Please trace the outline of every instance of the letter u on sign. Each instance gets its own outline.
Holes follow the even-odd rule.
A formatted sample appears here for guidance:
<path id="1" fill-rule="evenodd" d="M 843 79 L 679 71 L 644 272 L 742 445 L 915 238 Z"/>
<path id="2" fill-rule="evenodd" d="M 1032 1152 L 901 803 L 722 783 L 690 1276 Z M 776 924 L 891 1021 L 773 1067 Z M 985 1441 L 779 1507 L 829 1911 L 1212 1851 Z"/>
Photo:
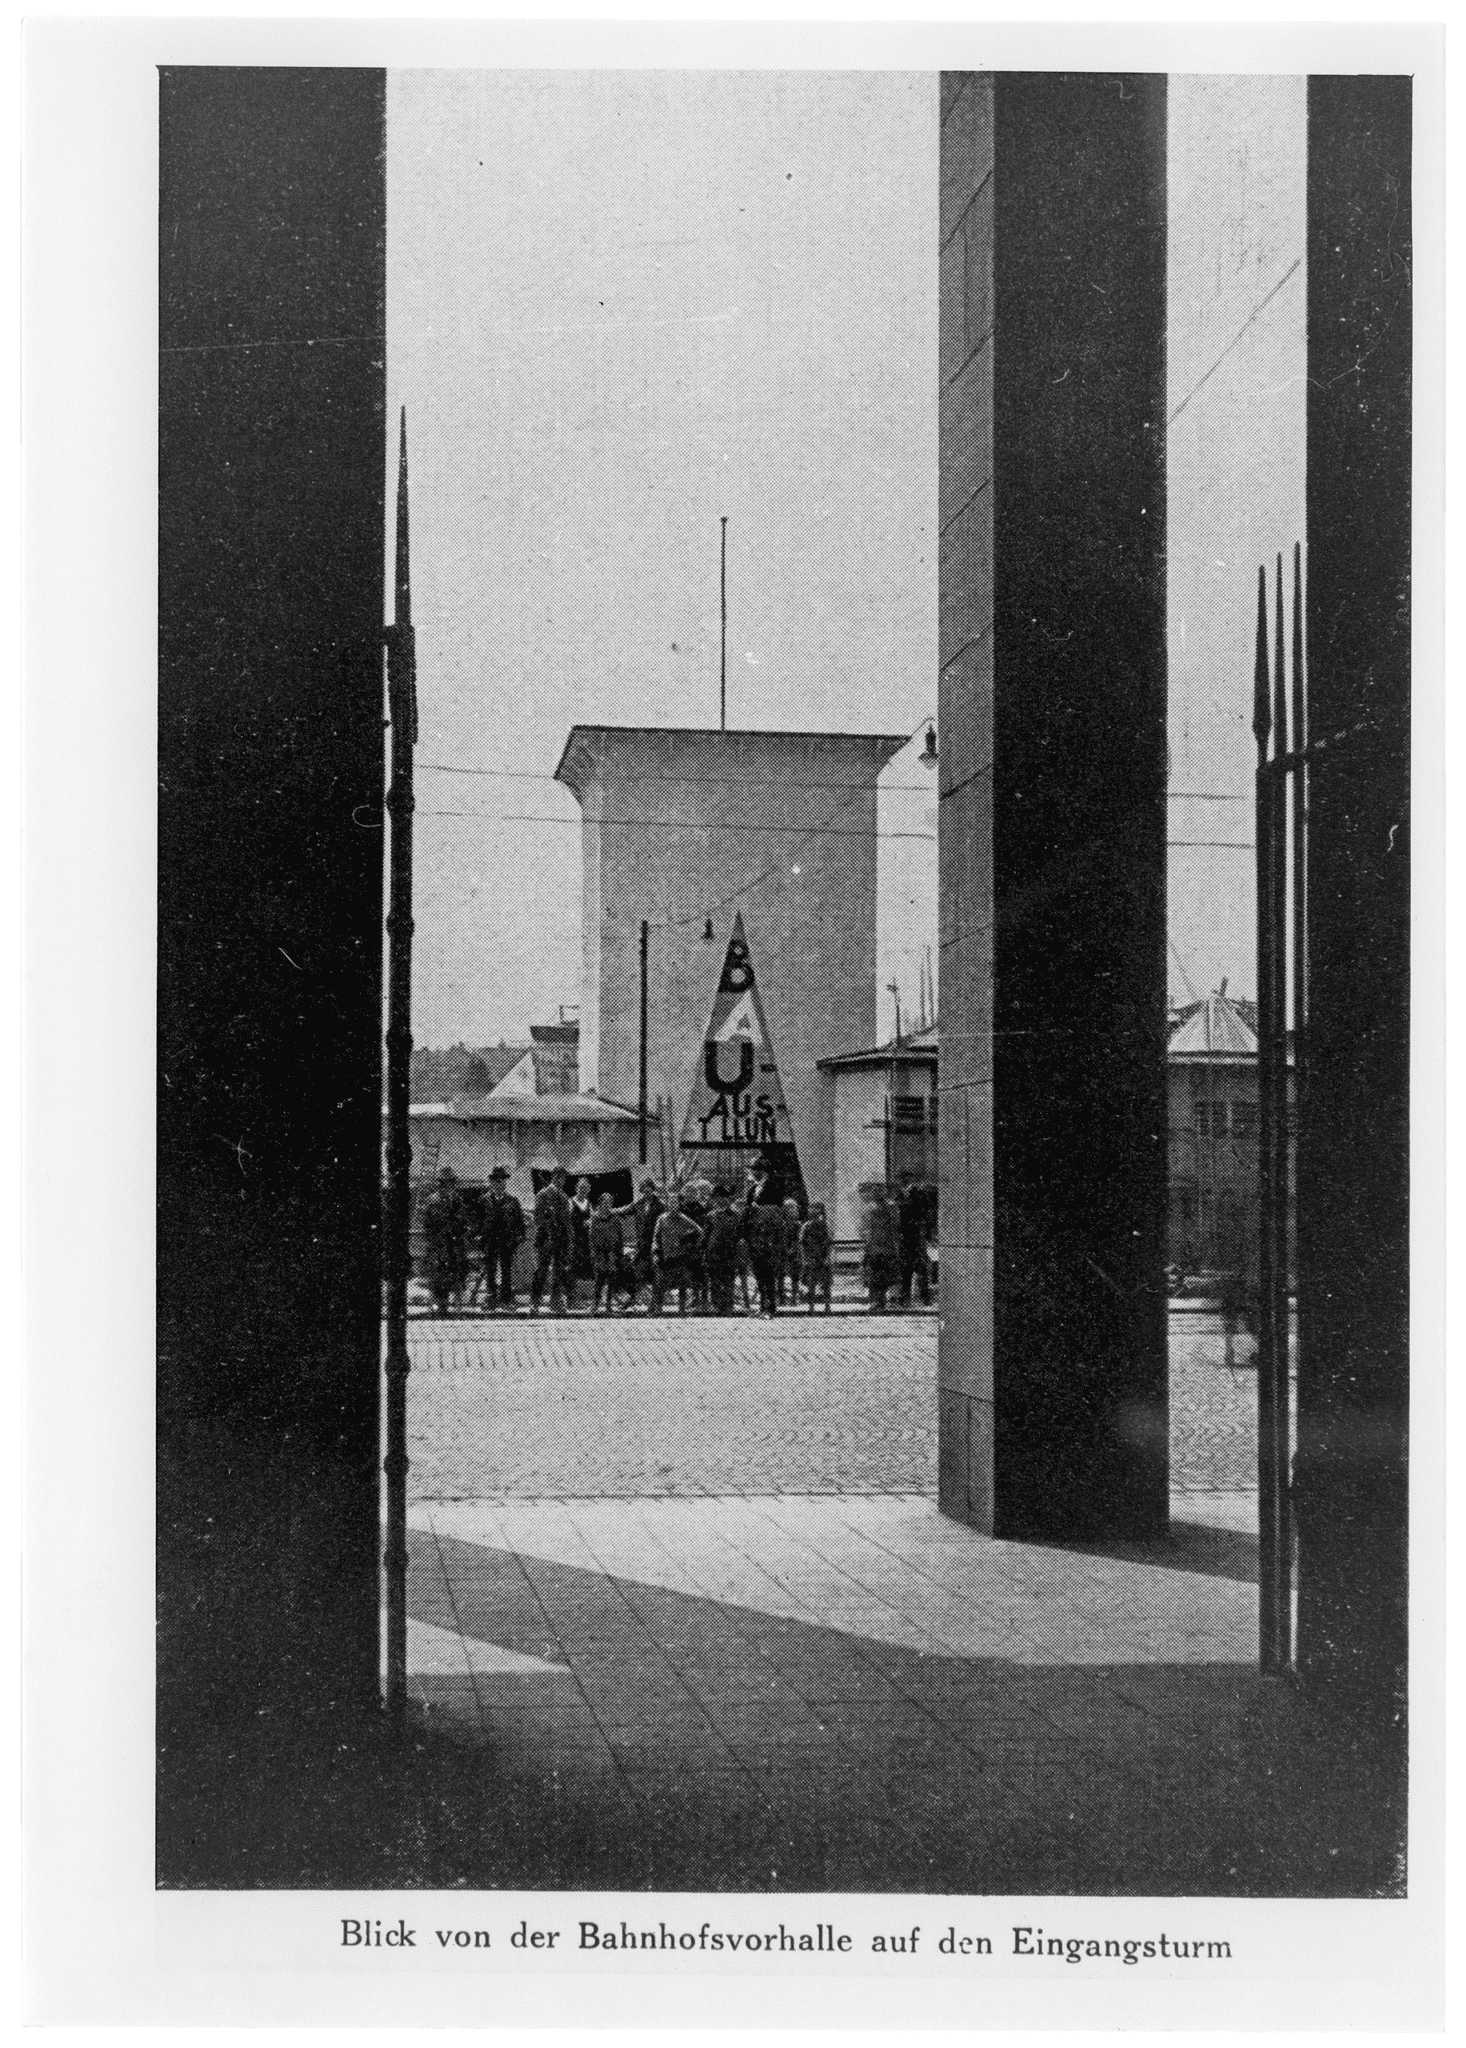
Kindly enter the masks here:
<path id="1" fill-rule="evenodd" d="M 722 1048 L 717 1042 L 707 1041 L 704 1047 L 704 1075 L 709 1087 L 721 1094 L 737 1094 L 747 1089 L 754 1076 L 755 1055 L 753 1045 L 747 1039 L 738 1041 L 738 1072 L 735 1079 L 724 1079 L 720 1071 Z"/>

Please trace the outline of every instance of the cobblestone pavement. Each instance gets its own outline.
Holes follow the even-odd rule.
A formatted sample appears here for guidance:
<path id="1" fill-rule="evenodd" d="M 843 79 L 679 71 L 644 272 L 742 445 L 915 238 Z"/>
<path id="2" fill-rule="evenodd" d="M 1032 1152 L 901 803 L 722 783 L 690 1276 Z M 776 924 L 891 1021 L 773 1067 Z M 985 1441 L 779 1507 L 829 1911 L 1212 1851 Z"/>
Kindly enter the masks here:
<path id="1" fill-rule="evenodd" d="M 764 1321 L 665 1318 L 414 1321 L 410 1326 L 410 1482 L 413 1498 L 609 1498 L 796 1493 L 932 1495 L 936 1480 L 935 1376 L 936 1324 L 933 1317 L 838 1315 Z M 1171 1332 L 1172 1488 L 1184 1492 L 1248 1489 L 1255 1485 L 1255 1374 L 1248 1363 L 1227 1364 L 1221 1325 L 1214 1316 L 1173 1314 Z"/>
<path id="2" fill-rule="evenodd" d="M 1172 1318 L 1173 1516 L 1157 1541 L 1060 1547 L 999 1542 L 943 1518 L 934 1506 L 935 1323 L 918 1317 L 699 1321 L 413 1323 L 408 1675 L 425 1740 L 441 1737 L 454 1754 L 454 1863 L 436 1881 L 517 1888 L 1233 1895 L 1359 1893 L 1396 1886 L 1389 1788 L 1366 1749 L 1256 1669 L 1257 1557 L 1250 1364 L 1228 1366 L 1220 1326 L 1195 1314 Z"/>

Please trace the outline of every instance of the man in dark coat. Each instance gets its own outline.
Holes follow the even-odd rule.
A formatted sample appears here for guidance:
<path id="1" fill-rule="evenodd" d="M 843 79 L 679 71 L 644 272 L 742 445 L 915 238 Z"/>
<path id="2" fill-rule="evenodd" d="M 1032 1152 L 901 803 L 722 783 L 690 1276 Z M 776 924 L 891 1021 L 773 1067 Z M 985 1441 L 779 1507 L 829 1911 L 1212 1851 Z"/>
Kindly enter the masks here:
<path id="1" fill-rule="evenodd" d="M 814 1314 L 817 1293 L 822 1294 L 825 1314 L 831 1314 L 833 1271 L 833 1247 L 824 1204 L 813 1203 L 807 1221 L 802 1225 L 800 1233 L 800 1260 L 810 1316 Z"/>
<path id="2" fill-rule="evenodd" d="M 902 1309 L 910 1306 L 913 1277 L 921 1303 L 929 1306 L 931 1297 L 926 1250 L 927 1218 L 927 1197 L 924 1189 L 914 1184 L 910 1174 L 904 1174 L 897 1199 L 897 1219 L 900 1248 L 899 1269 L 899 1298 Z"/>
<path id="3" fill-rule="evenodd" d="M 638 1283 L 647 1287 L 650 1293 L 655 1287 L 654 1235 L 657 1222 L 663 1212 L 664 1206 L 657 1192 L 655 1182 L 649 1177 L 643 1179 L 638 1197 L 627 1211 L 634 1235 L 635 1272 Z M 628 1306 L 634 1305 L 634 1293 Z"/>
<path id="4" fill-rule="evenodd" d="M 460 1186 L 467 1264 L 467 1278 L 462 1297 L 462 1305 L 466 1308 L 476 1304 L 481 1282 L 481 1273 L 475 1270 L 474 1259 L 481 1241 L 482 1225 L 485 1197 L 483 1189 L 470 1185 Z"/>
<path id="5" fill-rule="evenodd" d="M 759 1293 L 759 1312 L 761 1316 L 774 1316 L 778 1310 L 784 1247 L 784 1220 L 776 1186 L 766 1169 L 760 1165 L 753 1170 L 744 1211 L 744 1231 L 750 1262 Z"/>
<path id="6" fill-rule="evenodd" d="M 781 1200 L 782 1191 L 765 1156 L 759 1153 L 755 1159 L 750 1171 L 748 1201 L 762 1206 L 767 1205 L 778 1206 Z"/>
<path id="7" fill-rule="evenodd" d="M 706 1314 L 709 1308 L 709 1280 L 706 1262 L 706 1241 L 710 1210 L 711 1186 L 706 1182 L 695 1180 L 688 1183 L 683 1190 L 680 1205 L 683 1216 L 695 1225 L 701 1234 L 701 1242 L 692 1260 L 694 1301 L 696 1312 Z"/>
<path id="8" fill-rule="evenodd" d="M 792 1197 L 786 1197 L 781 1206 L 783 1222 L 783 1243 L 781 1267 L 781 1299 L 793 1305 L 798 1304 L 800 1277 L 800 1237 L 802 1222 L 798 1202 Z"/>
<path id="9" fill-rule="evenodd" d="M 880 1186 L 874 1192 L 868 1212 L 864 1260 L 871 1313 L 885 1312 L 888 1293 L 899 1280 L 900 1244 L 898 1224 L 885 1188 Z"/>
<path id="10" fill-rule="evenodd" d="M 536 1264 L 531 1286 L 531 1312 L 537 1314 L 548 1285 L 551 1314 L 562 1315 L 568 1312 L 567 1288 L 572 1252 L 572 1233 L 569 1201 L 565 1193 L 566 1172 L 558 1165 L 536 1198 L 534 1214 Z"/>
<path id="11" fill-rule="evenodd" d="M 455 1172 L 445 1165 L 438 1173 L 437 1183 L 424 1208 L 422 1221 L 425 1243 L 426 1275 L 438 1316 L 446 1316 L 466 1284 L 469 1269 L 467 1215 Z"/>
<path id="12" fill-rule="evenodd" d="M 734 1295 L 738 1269 L 742 1226 L 740 1218 L 732 1206 L 727 1188 L 721 1185 L 713 1189 L 712 1205 L 707 1222 L 707 1233 L 704 1254 L 713 1315 L 725 1316 L 734 1314 Z"/>
<path id="13" fill-rule="evenodd" d="M 515 1256 L 527 1230 L 522 1208 L 517 1198 L 507 1192 L 508 1172 L 499 1164 L 490 1173 L 490 1190 L 483 1203 L 480 1227 L 480 1243 L 488 1307 L 501 1309 L 513 1314 L 516 1308 L 513 1273 Z"/>

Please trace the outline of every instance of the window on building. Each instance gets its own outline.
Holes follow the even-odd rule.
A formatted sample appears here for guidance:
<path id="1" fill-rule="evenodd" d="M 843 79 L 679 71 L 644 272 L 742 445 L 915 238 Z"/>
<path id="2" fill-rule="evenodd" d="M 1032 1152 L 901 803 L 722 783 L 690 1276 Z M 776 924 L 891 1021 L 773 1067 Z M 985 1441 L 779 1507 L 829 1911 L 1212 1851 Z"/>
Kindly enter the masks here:
<path id="1" fill-rule="evenodd" d="M 1218 1143 L 1230 1140 L 1255 1143 L 1258 1132 L 1258 1106 L 1254 1100 L 1229 1100 L 1224 1098 L 1195 1102 L 1193 1113 L 1193 1129 L 1198 1139 L 1209 1140 L 1214 1133 Z"/>

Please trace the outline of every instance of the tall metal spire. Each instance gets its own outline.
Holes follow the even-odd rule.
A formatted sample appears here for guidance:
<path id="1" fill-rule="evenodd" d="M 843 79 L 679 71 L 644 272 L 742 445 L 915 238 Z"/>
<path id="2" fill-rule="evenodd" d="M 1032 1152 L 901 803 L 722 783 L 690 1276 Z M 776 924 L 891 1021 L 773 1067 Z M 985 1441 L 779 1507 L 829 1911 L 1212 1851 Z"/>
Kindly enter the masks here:
<path id="1" fill-rule="evenodd" d="M 405 404 L 401 411 L 396 520 L 396 555 L 394 621 L 398 627 L 411 626 L 408 464 Z"/>
<path id="2" fill-rule="evenodd" d="M 1259 765 L 1266 760 L 1268 739 L 1271 727 L 1271 681 L 1268 659 L 1268 633 L 1265 567 L 1260 565 L 1258 572 L 1258 596 L 1254 675 L 1254 693 L 1252 728 L 1259 750 Z"/>
<path id="3" fill-rule="evenodd" d="M 410 1124 L 412 916 L 413 750 L 417 735 L 415 641 L 411 618 L 408 530 L 408 472 L 404 406 L 401 423 L 397 507 L 394 623 L 385 629 L 391 778 L 384 803 L 390 822 L 388 937 L 386 1198 L 383 1265 L 386 1286 L 385 1445 L 386 1506 L 384 1556 L 386 1705 L 395 1724 L 404 1722 L 407 1697 L 407 1433 L 406 1386 L 410 1363 L 407 1347 L 407 1292 L 411 1269 L 410 1235 L 412 1158 Z"/>

